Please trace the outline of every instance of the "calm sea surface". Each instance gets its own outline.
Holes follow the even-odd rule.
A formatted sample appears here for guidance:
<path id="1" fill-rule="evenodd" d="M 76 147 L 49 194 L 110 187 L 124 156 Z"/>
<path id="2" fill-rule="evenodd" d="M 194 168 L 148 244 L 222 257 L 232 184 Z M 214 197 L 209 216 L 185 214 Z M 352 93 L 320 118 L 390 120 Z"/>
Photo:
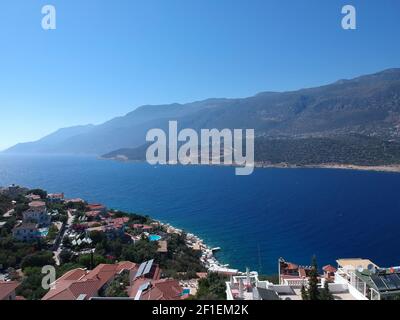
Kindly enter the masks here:
<path id="1" fill-rule="evenodd" d="M 277 272 L 277 261 L 279 257 L 301 264 L 309 264 L 313 253 L 317 256 L 320 265 L 332 263 L 338 258 L 355 257 L 369 258 L 381 266 L 400 265 L 400 174 L 316 169 L 258 169 L 253 175 L 246 177 L 235 176 L 233 168 L 226 167 L 168 166 L 152 166 L 142 163 L 124 163 L 100 160 L 91 157 L 29 156 L 0 155 L 0 185 L 18 184 L 30 187 L 40 187 L 52 192 L 65 192 L 67 197 L 80 197 L 92 202 L 101 202 L 112 208 L 147 214 L 198 235 L 211 245 L 223 248 L 218 258 L 233 267 L 243 269 L 247 266 L 254 270 L 271 274 Z"/>

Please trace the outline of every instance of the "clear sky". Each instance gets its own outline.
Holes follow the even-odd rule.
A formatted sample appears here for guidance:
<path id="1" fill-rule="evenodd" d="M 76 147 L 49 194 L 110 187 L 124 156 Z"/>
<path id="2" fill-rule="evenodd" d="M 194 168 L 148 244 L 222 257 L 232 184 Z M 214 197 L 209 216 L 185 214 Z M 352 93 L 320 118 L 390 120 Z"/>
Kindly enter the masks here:
<path id="1" fill-rule="evenodd" d="M 400 67 L 400 1 L 394 0 L 178 0 L 2 0 L 0 6 L 0 149 L 22 142 L 35 140 L 61 127 L 91 123 L 97 124 L 126 113 L 143 104 L 183 103 L 213 97 L 246 97 L 262 91 L 289 90 L 318 85 L 394 67 Z M 57 12 L 57 30 L 45 32 L 41 27 L 41 7 L 47 4 L 55 5 Z M 357 10 L 357 30 L 342 30 L 341 25 L 341 7 L 346 4 L 353 4 Z"/>

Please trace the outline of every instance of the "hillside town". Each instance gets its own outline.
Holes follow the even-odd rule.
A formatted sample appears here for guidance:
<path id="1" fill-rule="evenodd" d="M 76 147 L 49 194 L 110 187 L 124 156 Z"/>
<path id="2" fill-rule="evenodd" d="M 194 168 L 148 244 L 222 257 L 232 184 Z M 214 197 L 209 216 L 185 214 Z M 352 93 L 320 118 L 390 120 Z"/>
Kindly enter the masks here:
<path id="1" fill-rule="evenodd" d="M 109 299 L 134 300 L 181 300 L 190 299 L 229 300 L 379 300 L 400 298 L 400 267 L 381 268 L 368 259 L 337 259 L 337 266 L 325 265 L 320 275 L 315 258 L 310 266 L 302 266 L 280 259 L 276 277 L 266 277 L 250 271 L 241 272 L 218 262 L 214 254 L 221 248 L 210 248 L 198 237 L 145 216 L 111 209 L 100 203 L 90 203 L 78 198 L 66 198 L 63 192 L 50 194 L 40 189 L 30 189 L 14 185 L 0 189 L 0 300 L 105 300 Z M 43 269 L 46 265 L 52 267 L 56 272 L 54 280 L 49 284 L 49 288 L 44 288 L 42 282 L 44 276 Z"/>

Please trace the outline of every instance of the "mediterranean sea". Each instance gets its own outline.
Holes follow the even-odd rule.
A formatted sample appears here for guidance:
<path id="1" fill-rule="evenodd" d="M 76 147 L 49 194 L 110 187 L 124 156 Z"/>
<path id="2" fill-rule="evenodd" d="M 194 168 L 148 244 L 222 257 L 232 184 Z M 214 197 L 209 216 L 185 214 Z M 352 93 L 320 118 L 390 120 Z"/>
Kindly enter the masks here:
<path id="1" fill-rule="evenodd" d="M 243 271 L 246 267 L 264 274 L 277 274 L 278 257 L 283 257 L 289 261 L 305 265 L 310 264 L 312 256 L 316 255 L 320 266 L 334 263 L 339 258 L 369 258 L 382 267 L 400 265 L 400 174 L 360 171 L 321 169 L 256 169 L 252 176 L 236 176 L 232 167 L 197 166 L 153 166 L 143 163 L 127 163 L 97 159 L 93 157 L 49 156 L 18 156 L 2 154 L 0 158 L 0 185 L 18 184 L 23 186 L 44 188 L 50 192 L 65 192 L 67 197 L 79 197 L 91 202 L 101 202 L 112 208 L 145 214 L 200 236 L 209 246 L 219 246 L 223 250 L 217 255 L 220 261 Z"/>

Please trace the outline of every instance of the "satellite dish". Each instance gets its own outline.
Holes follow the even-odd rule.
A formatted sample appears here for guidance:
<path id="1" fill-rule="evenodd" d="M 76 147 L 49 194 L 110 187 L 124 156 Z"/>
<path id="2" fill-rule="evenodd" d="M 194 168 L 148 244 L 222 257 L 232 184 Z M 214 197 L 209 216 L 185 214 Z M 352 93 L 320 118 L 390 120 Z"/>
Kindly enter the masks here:
<path id="1" fill-rule="evenodd" d="M 376 269 L 374 265 L 372 264 L 368 264 L 368 266 L 367 267 L 370 272 L 374 274 L 376 273 Z"/>
<path id="2" fill-rule="evenodd" d="M 357 268 L 357 272 L 358 270 L 361 274 L 364 270 L 363 266 L 358 266 Z"/>

